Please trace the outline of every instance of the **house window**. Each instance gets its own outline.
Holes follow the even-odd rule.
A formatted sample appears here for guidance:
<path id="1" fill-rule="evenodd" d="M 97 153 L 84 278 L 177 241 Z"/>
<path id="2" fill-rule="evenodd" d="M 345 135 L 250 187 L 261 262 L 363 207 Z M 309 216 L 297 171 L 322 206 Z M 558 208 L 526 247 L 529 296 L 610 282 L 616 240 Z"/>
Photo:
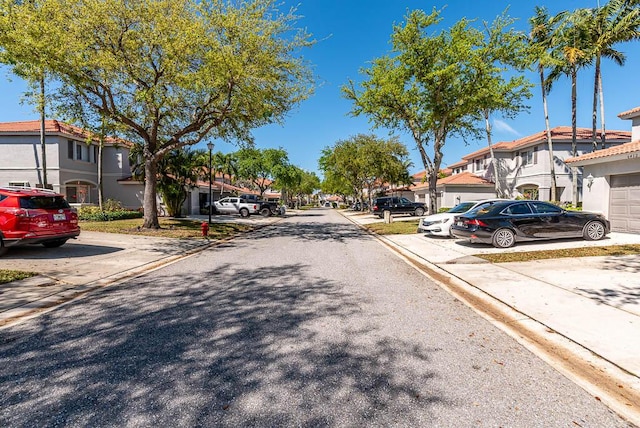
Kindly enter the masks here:
<path id="1" fill-rule="evenodd" d="M 482 169 L 482 165 L 483 159 L 477 159 L 473 162 L 475 163 L 475 171 L 478 171 Z"/>
<path id="2" fill-rule="evenodd" d="M 537 146 L 532 149 L 533 150 L 523 151 L 519 153 L 521 158 L 522 164 L 522 166 L 533 165 L 537 164 L 538 156 L 538 146 Z"/>
<path id="3" fill-rule="evenodd" d="M 92 162 L 94 163 L 98 163 L 98 154 L 99 156 L 98 150 L 98 146 L 91 146 L 93 150 L 93 158 Z"/>
<path id="4" fill-rule="evenodd" d="M 68 140 L 68 151 L 67 149 L 68 155 L 68 159 L 74 159 L 74 143 L 72 140 Z"/>
<path id="5" fill-rule="evenodd" d="M 31 187 L 30 182 L 26 181 L 9 181 L 9 186 L 14 187 L 27 187 L 27 188 Z"/>
<path id="6" fill-rule="evenodd" d="M 78 144 L 76 146 L 76 160 L 82 160 L 82 145 Z"/>

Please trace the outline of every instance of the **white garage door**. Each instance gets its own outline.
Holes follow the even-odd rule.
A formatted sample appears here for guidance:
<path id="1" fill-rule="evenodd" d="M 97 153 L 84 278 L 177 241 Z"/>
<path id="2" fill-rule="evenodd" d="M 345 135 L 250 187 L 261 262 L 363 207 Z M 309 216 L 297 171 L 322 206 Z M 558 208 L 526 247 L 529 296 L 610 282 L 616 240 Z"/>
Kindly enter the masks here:
<path id="1" fill-rule="evenodd" d="M 635 174 L 615 175 L 611 177 L 610 207 L 609 216 L 612 231 L 623 232 L 640 233 L 640 174 Z"/>

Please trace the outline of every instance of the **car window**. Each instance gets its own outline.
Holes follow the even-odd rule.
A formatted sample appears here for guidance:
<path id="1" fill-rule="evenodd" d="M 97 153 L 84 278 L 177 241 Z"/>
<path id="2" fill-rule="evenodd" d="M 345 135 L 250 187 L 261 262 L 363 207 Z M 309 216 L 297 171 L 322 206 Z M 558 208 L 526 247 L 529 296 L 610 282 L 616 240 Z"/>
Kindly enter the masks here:
<path id="1" fill-rule="evenodd" d="M 9 196 L 1 194 L 0 195 L 0 202 L 7 198 Z"/>
<path id="2" fill-rule="evenodd" d="M 533 202 L 531 203 L 536 211 L 537 212 L 543 214 L 558 214 L 562 213 L 562 209 L 552 204 L 550 204 L 539 202 Z"/>
<path id="3" fill-rule="evenodd" d="M 223 198 L 218 201 L 220 203 L 225 203 L 229 202 L 229 198 Z"/>
<path id="4" fill-rule="evenodd" d="M 530 214 L 532 213 L 531 209 L 527 203 L 519 203 L 521 204 L 516 204 L 508 206 L 503 212 L 506 214 L 517 215 L 521 215 Z"/>
<path id="5" fill-rule="evenodd" d="M 26 209 L 65 209 L 70 207 L 67 201 L 61 196 L 32 196 L 28 197 L 23 197 L 19 198 L 20 203 L 20 207 Z"/>
<path id="6" fill-rule="evenodd" d="M 406 198 L 402 197 L 404 198 L 400 198 L 400 203 L 407 204 L 412 202 L 410 201 Z"/>
<path id="7" fill-rule="evenodd" d="M 463 213 L 467 211 L 475 205 L 475 203 L 473 202 L 464 202 L 457 205 L 448 211 L 446 212 L 451 213 Z"/>

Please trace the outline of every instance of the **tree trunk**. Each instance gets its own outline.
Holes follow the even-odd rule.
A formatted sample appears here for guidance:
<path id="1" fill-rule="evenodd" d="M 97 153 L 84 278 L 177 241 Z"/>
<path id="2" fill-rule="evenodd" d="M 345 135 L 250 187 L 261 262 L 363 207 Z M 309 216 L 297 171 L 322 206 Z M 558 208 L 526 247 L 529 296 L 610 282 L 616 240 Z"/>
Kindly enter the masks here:
<path id="1" fill-rule="evenodd" d="M 441 149 L 444 144 L 444 138 L 441 132 L 438 132 L 434 139 L 434 155 L 432 167 L 428 172 L 429 188 L 429 214 L 433 214 L 437 213 L 437 183 L 439 171 L 442 159 L 442 154 Z"/>
<path id="2" fill-rule="evenodd" d="M 103 144 L 104 146 L 103 140 L 104 136 L 101 136 L 98 148 L 97 172 L 98 178 L 97 176 L 98 184 L 98 199 L 99 207 L 100 211 L 103 211 L 103 198 L 104 200 L 103 191 Z"/>
<path id="3" fill-rule="evenodd" d="M 45 107 L 45 84 L 44 75 L 42 75 L 40 79 L 40 90 L 38 106 L 40 115 L 40 138 L 42 163 L 42 182 L 43 188 L 48 188 L 47 173 L 46 148 L 46 139 L 45 135 L 46 131 L 45 122 L 46 118 Z"/>
<path id="4" fill-rule="evenodd" d="M 539 68 L 540 73 L 543 108 L 545 120 L 545 126 L 547 141 L 549 155 L 551 184 L 550 185 L 550 201 L 559 201 L 556 192 L 557 186 L 555 172 L 555 159 L 553 149 L 553 143 L 551 133 L 550 126 L 546 93 L 544 79 L 544 71 L 543 66 Z"/>
<path id="5" fill-rule="evenodd" d="M 606 138 L 605 117 L 604 98 L 602 82 L 602 74 L 600 70 L 597 77 L 598 83 L 598 91 L 600 99 L 600 109 L 601 131 L 601 149 L 606 149 Z"/>
<path id="6" fill-rule="evenodd" d="M 502 193 L 500 185 L 499 169 L 495 158 L 493 149 L 492 145 L 491 130 L 491 126 L 489 120 L 489 111 L 485 109 L 484 112 L 485 122 L 485 126 L 487 138 L 488 146 L 489 147 L 491 163 L 493 167 L 495 192 L 498 198 L 502 197 Z"/>
<path id="7" fill-rule="evenodd" d="M 598 81 L 600 74 L 600 57 L 599 54 L 596 58 L 595 67 L 594 90 L 593 95 L 592 118 L 592 137 L 593 151 L 596 151 L 598 149 L 597 128 L 597 112 L 598 98 L 599 86 Z"/>
<path id="8" fill-rule="evenodd" d="M 152 159 L 145 156 L 145 182 L 143 206 L 144 212 L 143 228 L 159 229 L 160 227 L 158 217 L 156 194 L 157 174 L 157 163 Z"/>
<path id="9" fill-rule="evenodd" d="M 573 66 L 571 72 L 572 89 L 571 91 L 572 125 L 572 155 L 573 157 L 577 156 L 577 70 L 575 66 Z M 571 168 L 572 174 L 572 203 L 574 207 L 578 207 L 578 179 L 577 174 L 578 170 L 576 166 Z"/>
<path id="10" fill-rule="evenodd" d="M 103 151 L 106 129 L 106 119 L 103 113 L 102 117 L 100 137 L 99 142 L 98 150 L 97 169 L 98 191 L 98 200 L 99 208 L 102 213 L 103 209 L 103 198 L 104 200 L 103 191 Z"/>

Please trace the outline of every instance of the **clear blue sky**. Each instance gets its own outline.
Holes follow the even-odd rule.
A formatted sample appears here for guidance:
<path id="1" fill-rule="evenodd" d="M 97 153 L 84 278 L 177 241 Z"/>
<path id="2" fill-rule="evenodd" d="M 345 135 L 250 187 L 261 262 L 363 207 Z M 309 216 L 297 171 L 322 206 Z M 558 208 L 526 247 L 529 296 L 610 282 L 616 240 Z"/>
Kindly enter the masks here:
<path id="1" fill-rule="evenodd" d="M 403 22 L 408 11 L 421 8 L 428 12 L 434 7 L 443 8 L 441 28 L 448 28 L 462 17 L 491 21 L 509 6 L 509 15 L 518 19 L 516 26 L 524 30 L 528 29 L 528 21 L 536 5 L 546 6 L 551 13 L 583 7 L 595 7 L 599 0 L 474 0 L 425 1 L 421 0 L 284 0 L 286 7 L 298 5 L 299 25 L 313 34 L 318 43 L 303 54 L 313 66 L 319 83 L 314 95 L 290 113 L 284 126 L 272 125 L 254 131 L 257 147 L 281 147 L 288 151 L 291 162 L 306 170 L 317 171 L 317 161 L 323 148 L 356 134 L 373 132 L 385 138 L 388 134 L 385 130 L 373 130 L 366 117 L 352 118 L 349 114 L 352 104 L 341 96 L 340 88 L 350 79 L 357 81 L 361 79 L 360 69 L 369 65 L 370 60 L 388 53 L 392 26 Z M 627 55 L 627 64 L 622 68 L 605 59 L 603 63 L 603 80 L 607 129 L 630 130 L 630 122 L 617 119 L 618 113 L 640 106 L 640 87 L 637 78 L 640 67 L 640 41 L 617 46 Z M 513 120 L 493 119 L 494 142 L 509 141 L 544 130 L 544 123 L 539 86 L 532 89 L 534 96 L 529 100 L 530 110 Z M 35 120 L 37 116 L 30 105 L 20 105 L 19 101 L 25 89 L 24 84 L 3 69 L 0 73 L 0 121 Z M 550 126 L 571 126 L 570 100 L 570 82 L 563 77 L 555 86 L 549 97 Z M 578 90 L 578 126 L 591 128 L 591 109 L 593 81 L 593 69 L 587 68 L 580 72 Z M 451 138 L 445 144 L 443 166 L 459 161 L 462 156 L 485 146 L 487 141 L 467 141 Z M 412 173 L 423 169 L 413 141 L 407 136 L 401 136 L 401 140 L 408 147 L 413 162 Z M 216 141 L 216 150 L 233 151 L 236 147 Z M 537 75 L 530 73 L 528 77 L 537 84 Z"/>

